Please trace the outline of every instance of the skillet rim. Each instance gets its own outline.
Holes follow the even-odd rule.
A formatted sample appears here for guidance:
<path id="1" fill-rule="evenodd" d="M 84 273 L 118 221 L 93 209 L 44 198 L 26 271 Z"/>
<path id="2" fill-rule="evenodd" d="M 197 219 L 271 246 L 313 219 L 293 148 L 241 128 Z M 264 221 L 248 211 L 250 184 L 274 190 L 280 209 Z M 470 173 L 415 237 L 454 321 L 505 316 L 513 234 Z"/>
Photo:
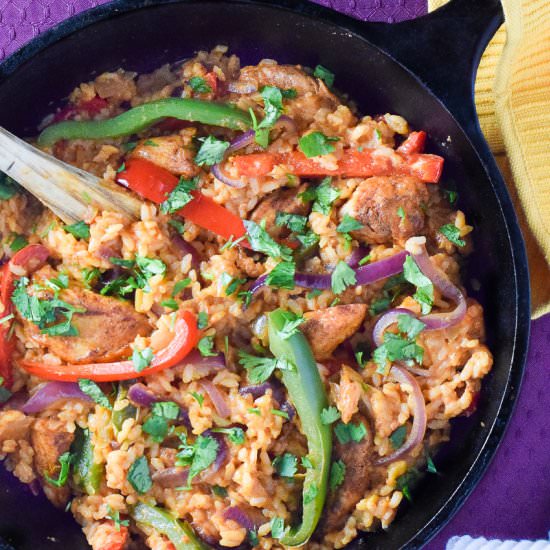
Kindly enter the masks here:
<path id="1" fill-rule="evenodd" d="M 434 98 L 453 120 L 471 147 L 491 185 L 501 211 L 512 261 L 516 307 L 515 312 L 514 342 L 507 365 L 507 381 L 497 411 L 481 447 L 463 478 L 449 494 L 435 515 L 426 523 L 419 527 L 415 534 L 402 547 L 417 548 L 425 544 L 443 528 L 462 506 L 485 473 L 503 440 L 517 400 L 526 363 L 530 330 L 530 290 L 526 250 L 515 212 L 505 184 L 480 130 L 477 117 L 473 135 L 466 130 L 441 99 L 418 76 L 383 47 L 367 38 L 369 26 L 380 26 L 385 24 L 365 22 L 306 0 L 207 0 L 208 3 L 238 4 L 291 12 L 313 19 L 317 18 L 328 24 L 352 34 L 354 38 L 365 42 L 405 70 L 422 88 L 423 92 Z M 82 12 L 63 21 L 31 40 L 0 63 L 0 85 L 32 58 L 55 43 L 89 26 L 122 14 L 152 7 L 173 4 L 200 4 L 202 0 L 115 0 Z M 434 14 L 429 14 L 408 22 L 421 24 Z M 360 547 L 364 541 L 360 536 L 356 539 Z"/>

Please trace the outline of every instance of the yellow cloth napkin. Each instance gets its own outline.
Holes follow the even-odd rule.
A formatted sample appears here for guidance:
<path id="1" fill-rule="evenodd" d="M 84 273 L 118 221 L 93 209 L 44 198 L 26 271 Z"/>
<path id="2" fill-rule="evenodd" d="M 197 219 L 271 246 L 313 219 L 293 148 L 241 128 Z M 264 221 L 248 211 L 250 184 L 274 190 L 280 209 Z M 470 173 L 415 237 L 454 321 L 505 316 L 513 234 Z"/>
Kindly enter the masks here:
<path id="1" fill-rule="evenodd" d="M 477 74 L 475 88 L 477 110 L 481 127 L 502 171 L 515 205 L 527 247 L 532 285 L 532 316 L 536 318 L 550 311 L 550 0 L 502 0 L 506 23 L 498 30 L 485 51 Z M 428 0 L 429 12 L 441 6 L 448 0 Z"/>

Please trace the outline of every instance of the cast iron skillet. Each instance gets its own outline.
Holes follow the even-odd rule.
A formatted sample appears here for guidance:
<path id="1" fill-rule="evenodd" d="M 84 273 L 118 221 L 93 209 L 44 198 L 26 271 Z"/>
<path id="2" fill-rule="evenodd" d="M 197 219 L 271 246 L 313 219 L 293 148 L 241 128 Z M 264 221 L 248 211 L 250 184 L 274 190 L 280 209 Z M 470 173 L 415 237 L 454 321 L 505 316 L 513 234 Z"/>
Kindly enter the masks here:
<path id="1" fill-rule="evenodd" d="M 337 74 L 337 86 L 358 101 L 364 113 L 394 112 L 403 115 L 414 127 L 426 129 L 431 137 L 430 150 L 446 157 L 444 186 L 456 186 L 460 194 L 459 204 L 475 227 L 476 250 L 467 271 L 467 282 L 476 279 L 482 286 L 477 295 L 485 307 L 489 344 L 495 356 L 495 367 L 486 381 L 476 415 L 454 423 L 455 439 L 436 459 L 442 474 L 426 478 L 414 492 L 414 504 L 404 507 L 388 531 L 364 535 L 352 548 L 416 548 L 422 546 L 450 519 L 482 476 L 502 437 L 518 391 L 527 348 L 529 327 L 529 286 L 525 249 L 512 206 L 501 176 L 478 127 L 472 95 L 474 73 L 481 53 L 503 18 L 498 0 L 459 0 L 429 16 L 395 25 L 363 23 L 304 1 L 272 0 L 213 1 L 119 0 L 69 20 L 41 36 L 5 61 L 0 68 L 0 124 L 19 135 L 33 135 L 38 121 L 78 84 L 103 71 L 121 67 L 142 71 L 192 55 L 194 51 L 225 43 L 248 64 L 269 56 L 283 63 L 299 63 L 312 67 L 321 62 Z M 53 509 L 43 497 L 35 498 L 9 474 L 2 472 L 0 499 L 0 535 L 18 550 L 65 548 L 76 550 L 87 548 L 79 529 L 67 514 Z"/>

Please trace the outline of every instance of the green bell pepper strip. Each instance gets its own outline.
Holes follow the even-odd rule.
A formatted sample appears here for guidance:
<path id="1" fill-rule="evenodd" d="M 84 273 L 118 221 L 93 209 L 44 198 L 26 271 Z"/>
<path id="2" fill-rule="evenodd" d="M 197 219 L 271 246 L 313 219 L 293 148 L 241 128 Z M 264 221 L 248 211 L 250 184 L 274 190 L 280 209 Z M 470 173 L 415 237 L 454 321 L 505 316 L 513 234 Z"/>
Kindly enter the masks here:
<path id="1" fill-rule="evenodd" d="M 127 398 L 128 389 L 126 385 L 122 383 L 118 383 L 117 393 L 111 419 L 114 428 L 117 433 L 121 430 L 124 421 L 129 418 L 135 418 L 137 410 L 131 403 L 121 409 L 117 408 L 119 402 Z"/>
<path id="2" fill-rule="evenodd" d="M 168 512 L 160 508 L 141 502 L 132 509 L 130 514 L 136 523 L 144 525 L 153 528 L 161 534 L 167 536 L 174 546 L 176 550 L 208 550 L 211 548 L 200 540 L 187 522 L 175 518 Z"/>
<path id="3" fill-rule="evenodd" d="M 71 450 L 75 456 L 73 468 L 75 483 L 80 486 L 89 495 L 93 495 L 97 493 L 99 489 L 103 475 L 103 465 L 94 462 L 94 457 L 93 446 L 89 430 L 78 428 L 75 437 Z"/>
<path id="4" fill-rule="evenodd" d="M 284 545 L 292 547 L 304 545 L 313 534 L 323 510 L 326 498 L 329 473 L 331 464 L 332 436 L 330 426 L 322 424 L 321 413 L 328 405 L 325 389 L 309 345 L 304 335 L 298 331 L 285 339 L 280 335 L 287 318 L 284 310 L 278 309 L 268 314 L 268 330 L 270 351 L 278 358 L 285 359 L 297 367 L 292 370 L 281 370 L 282 380 L 288 392 L 290 400 L 295 407 L 308 443 L 308 455 L 314 467 L 306 470 L 304 484 L 302 521 L 300 525 L 290 528 L 279 541 Z"/>
<path id="5" fill-rule="evenodd" d="M 81 121 L 63 121 L 45 128 L 38 138 L 38 146 L 51 146 L 57 141 L 63 139 L 100 139 L 120 137 L 134 134 L 167 117 L 196 122 L 238 130 L 245 130 L 251 127 L 252 123 L 250 114 L 232 105 L 188 98 L 166 98 L 137 106 L 115 117 L 103 120 Z"/>

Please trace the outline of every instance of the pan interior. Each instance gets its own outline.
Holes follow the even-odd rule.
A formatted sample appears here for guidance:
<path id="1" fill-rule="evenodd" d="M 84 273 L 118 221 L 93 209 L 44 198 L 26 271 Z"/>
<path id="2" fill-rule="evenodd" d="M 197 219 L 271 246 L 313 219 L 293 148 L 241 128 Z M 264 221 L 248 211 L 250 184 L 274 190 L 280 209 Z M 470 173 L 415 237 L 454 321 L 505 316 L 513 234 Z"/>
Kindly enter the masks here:
<path id="1" fill-rule="evenodd" d="M 475 229 L 475 251 L 468 262 L 464 280 L 482 286 L 477 294 L 485 308 L 489 345 L 495 357 L 494 370 L 486 380 L 478 411 L 474 416 L 454 423 L 455 439 L 435 460 L 442 475 L 427 477 L 414 492 L 414 503 L 405 505 L 388 531 L 366 535 L 352 547 L 398 548 L 408 543 L 423 530 L 425 535 L 443 521 L 447 511 L 431 522 L 460 485 L 484 446 L 497 444 L 487 440 L 507 385 L 514 348 L 517 300 L 513 270 L 512 250 L 496 194 L 475 152 L 451 116 L 408 72 L 358 36 L 321 20 L 264 5 L 205 2 L 179 4 L 171 3 L 115 15 L 95 23 L 47 47 L 21 66 L 0 85 L 0 124 L 20 136 L 33 135 L 40 120 L 79 83 L 105 71 L 120 67 L 141 72 L 153 69 L 164 63 L 188 57 L 198 50 L 225 43 L 244 63 L 256 63 L 265 57 L 288 63 L 311 66 L 321 63 L 336 73 L 336 86 L 355 100 L 363 114 L 392 112 L 404 116 L 413 127 L 425 129 L 430 135 L 429 151 L 443 155 L 447 161 L 442 186 L 451 186 L 459 191 L 459 205 Z M 67 514 L 53 509 L 42 497 L 35 499 L 6 473 L 2 473 L 0 534 L 21 550 L 57 548 L 62 544 L 75 550 L 87 548 L 79 531 Z"/>

